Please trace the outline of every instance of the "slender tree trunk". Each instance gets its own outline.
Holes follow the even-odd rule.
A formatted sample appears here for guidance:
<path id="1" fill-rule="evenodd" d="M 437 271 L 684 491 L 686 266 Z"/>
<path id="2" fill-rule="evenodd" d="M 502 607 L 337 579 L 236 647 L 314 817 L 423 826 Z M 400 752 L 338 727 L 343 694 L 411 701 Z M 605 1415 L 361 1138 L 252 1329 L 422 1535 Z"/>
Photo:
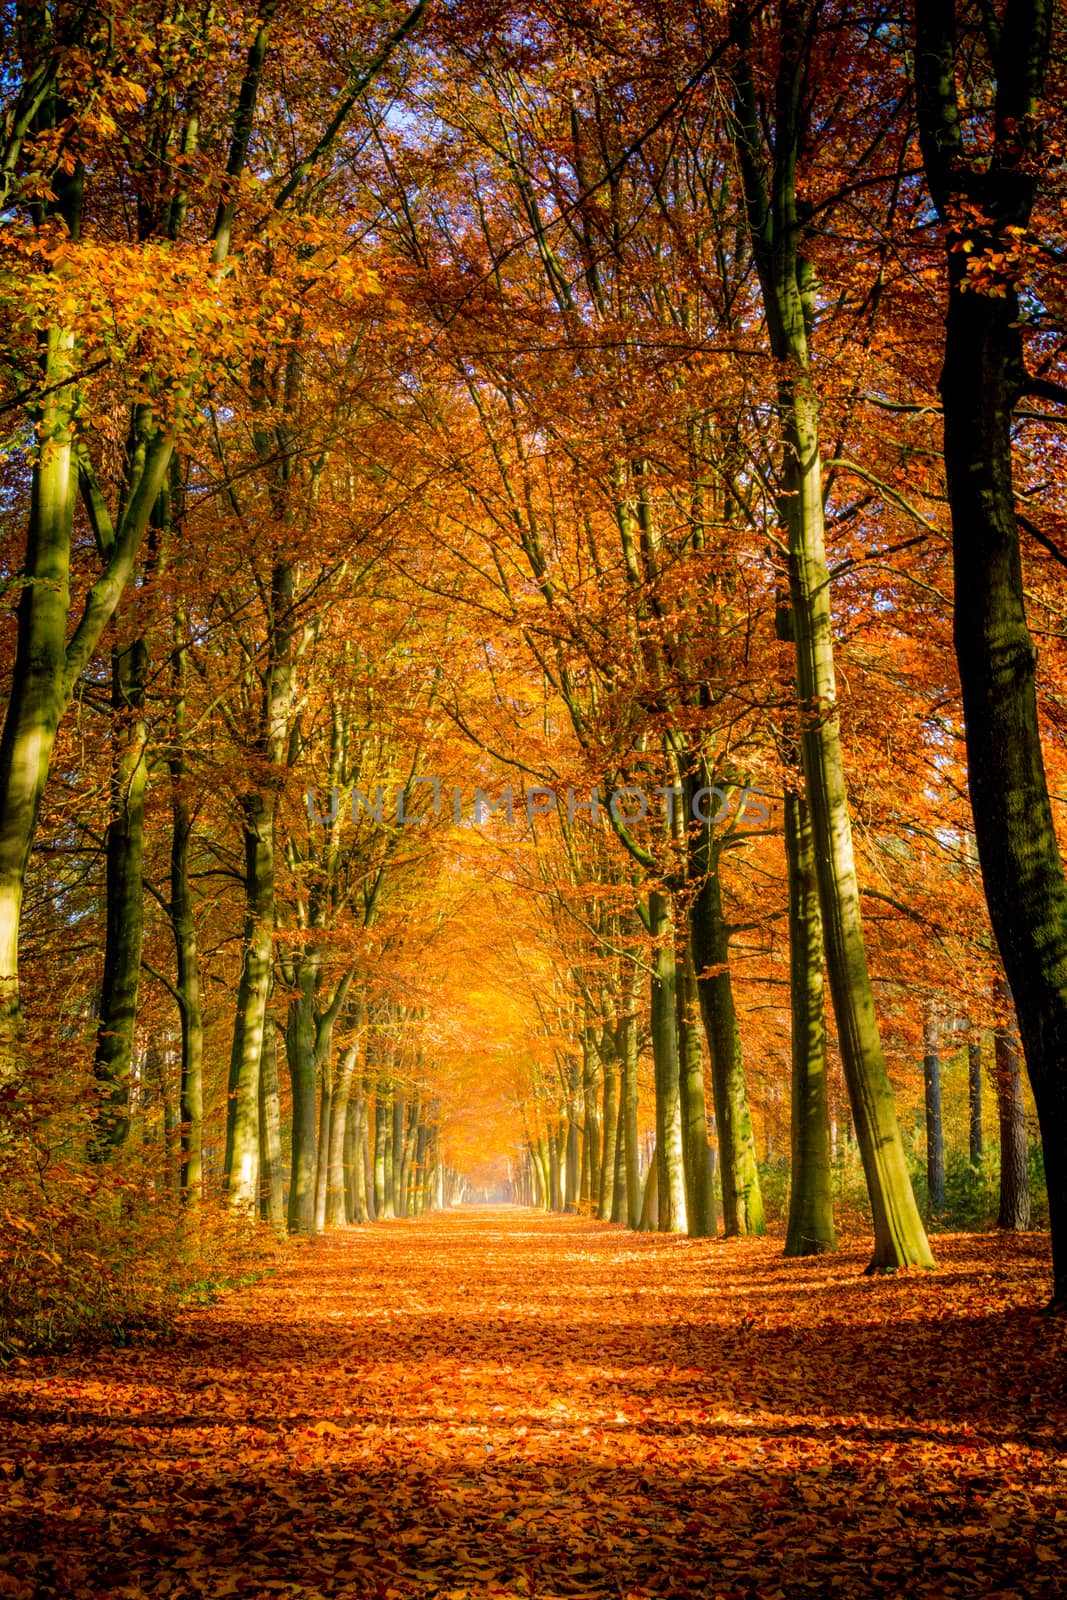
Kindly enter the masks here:
<path id="1" fill-rule="evenodd" d="M 357 1200 L 358 1168 L 359 1154 L 358 1145 L 360 1112 L 357 1099 L 351 1099 L 347 1113 L 343 1144 L 343 1193 L 345 1221 L 351 1225 L 361 1221 Z"/>
<path id="2" fill-rule="evenodd" d="M 654 1151 L 646 1173 L 638 1227 L 640 1231 L 659 1231 L 661 1203 L 660 1186 L 662 1179 L 661 1165 Z"/>
<path id="3" fill-rule="evenodd" d="M 568 1214 L 574 1214 L 579 1210 L 580 1190 L 581 1116 L 579 1110 L 577 1073 L 571 1063 L 572 1081 L 568 1084 L 567 1129 L 563 1164 L 564 1208 Z"/>
<path id="4" fill-rule="evenodd" d="M 615 1145 L 614 1182 L 610 1220 L 614 1223 L 629 1222 L 627 1153 L 626 1148 L 626 1110 L 624 1074 L 620 1073 L 620 1087 L 617 1110 L 617 1127 Z"/>
<path id="5" fill-rule="evenodd" d="M 400 1216 L 407 1217 L 412 1214 L 412 1176 L 416 1158 L 419 1122 L 419 1111 L 417 1095 L 409 1101 L 403 1143 L 400 1190 L 402 1201 Z"/>
<path id="6" fill-rule="evenodd" d="M 619 1067 L 612 1030 L 604 1024 L 599 1049 L 603 1079 L 602 1126 L 602 1143 L 599 1165 L 600 1180 L 596 1211 L 597 1217 L 605 1221 L 612 1216 L 617 1173 L 616 1153 L 619 1130 Z"/>
<path id="7" fill-rule="evenodd" d="M 290 1188 L 288 1206 L 288 1225 L 291 1233 L 309 1235 L 316 1231 L 316 1188 L 318 1157 L 316 1092 L 317 1080 L 315 1000 L 320 970 L 319 951 L 308 947 L 297 955 L 295 992 L 289 1004 L 286 1027 L 286 1055 L 292 1094 L 292 1123 Z"/>
<path id="8" fill-rule="evenodd" d="M 583 1067 L 582 1084 L 583 1106 L 582 1131 L 582 1187 L 581 1200 L 595 1214 L 599 1196 L 600 1180 L 601 1129 L 597 1109 L 597 1070 L 599 1061 L 592 1024 L 588 1022 L 583 1035 Z"/>
<path id="9" fill-rule="evenodd" d="M 106 921 L 104 963 L 94 1073 L 101 1095 L 95 1119 L 93 1150 L 98 1157 L 126 1142 L 130 1121 L 129 1085 L 140 982 L 141 949 L 143 936 L 144 810 L 148 773 L 146 754 L 147 728 L 144 713 L 144 696 L 148 657 L 146 641 L 139 639 L 112 651 L 112 732 L 117 748 L 112 768 L 110 790 L 111 813 L 106 832 Z"/>
<path id="10" fill-rule="evenodd" d="M 406 1097 L 402 1090 L 394 1089 L 392 1112 L 390 1187 L 393 1216 L 400 1217 L 404 1216 L 403 1197 L 403 1159 L 405 1140 L 406 1116 Z"/>
<path id="11" fill-rule="evenodd" d="M 679 1046 L 680 1084 L 683 1128 L 683 1161 L 685 1178 L 688 1230 L 690 1237 L 713 1237 L 715 1233 L 715 1208 L 712 1194 L 703 1071 L 702 1033 L 698 992 L 691 947 L 687 940 L 682 961 L 677 964 L 677 1027 Z"/>
<path id="12" fill-rule="evenodd" d="M 636 1002 L 637 968 L 630 962 L 626 976 L 622 1010 L 617 1027 L 617 1045 L 622 1073 L 620 1107 L 623 1157 L 625 1164 L 625 1219 L 631 1230 L 638 1230 L 640 1223 L 642 1195 L 639 1165 L 638 1102 L 638 1046 Z"/>
<path id="13" fill-rule="evenodd" d="M 346 1049 L 337 1075 L 338 1079 L 332 1099 L 327 1148 L 327 1191 L 324 1216 L 324 1223 L 331 1226 L 341 1226 L 345 1221 L 345 1189 L 344 1156 L 346 1129 L 354 1108 L 351 1103 L 352 1088 L 355 1077 L 359 1046 L 358 1036 Z"/>
<path id="14" fill-rule="evenodd" d="M 823 970 L 823 946 L 813 840 L 804 797 L 787 791 L 785 799 L 785 837 L 789 900 L 792 1094 L 791 1121 L 791 1184 L 785 1255 L 794 1256 L 820 1254 L 837 1248 L 832 1205 Z"/>
<path id="15" fill-rule="evenodd" d="M 687 1225 L 678 1043 L 676 1025 L 676 965 L 673 922 L 669 900 L 656 889 L 649 894 L 649 930 L 655 942 L 651 986 L 651 1024 L 655 1080 L 657 1157 L 660 1168 L 658 1182 L 660 1231 L 685 1233 Z"/>
<path id="16" fill-rule="evenodd" d="M 244 953 L 240 975 L 229 1074 L 226 1141 L 223 1186 L 233 1209 L 251 1212 L 256 1207 L 259 1140 L 258 1115 L 258 1085 L 266 1006 L 272 980 L 272 945 L 274 914 L 274 804 L 271 795 L 261 792 L 244 797 L 245 903 Z"/>
<path id="17" fill-rule="evenodd" d="M 185 618 L 180 611 L 177 620 L 180 642 L 175 654 L 176 700 L 174 742 L 169 758 L 172 815 L 169 914 L 176 955 L 176 985 L 181 1031 L 181 1072 L 180 1105 L 182 1168 L 181 1186 L 186 1205 L 195 1209 L 202 1199 L 203 1095 L 203 1059 L 204 1037 L 198 944 L 189 874 L 189 859 L 193 822 L 185 786 L 184 728 Z"/>
<path id="18" fill-rule="evenodd" d="M 361 1224 L 371 1221 L 371 1212 L 368 1197 L 368 1101 L 362 1082 L 357 1090 L 353 1178 L 354 1186 L 354 1222 Z"/>
<path id="19" fill-rule="evenodd" d="M 930 1216 L 942 1214 L 945 1206 L 945 1175 L 941 1085 L 937 1022 L 933 1012 L 929 1009 L 924 1024 L 924 1071 L 927 1179 Z"/>
<path id="20" fill-rule="evenodd" d="M 729 963 L 729 930 L 723 910 L 717 857 L 704 825 L 699 832 L 699 846 L 694 850 L 693 871 L 698 886 L 690 914 L 692 948 L 702 1015 L 711 1059 L 711 1076 L 723 1195 L 724 1229 L 727 1236 L 764 1233 L 765 1221 Z M 697 792 L 687 784 L 686 795 Z"/>
<path id="21" fill-rule="evenodd" d="M 1000 1135 L 1000 1182 L 997 1227 L 1006 1231 L 1027 1231 L 1030 1225 L 1030 1203 L 1028 1161 L 1028 1137 L 1019 1056 L 1010 988 L 1002 976 L 994 979 L 994 998 L 999 1014 L 994 1033 L 994 1065 Z"/>
<path id="22" fill-rule="evenodd" d="M 361 1143 L 363 1163 L 363 1187 L 368 1219 L 374 1222 L 377 1218 L 375 1187 L 375 1123 L 373 1114 L 375 1109 L 374 1082 L 368 1073 L 362 1081 L 362 1132 Z"/>
<path id="23" fill-rule="evenodd" d="M 264 1022 L 258 1087 L 259 1099 L 259 1133 L 260 1215 L 281 1233 L 286 1226 L 280 1120 L 280 1102 L 276 1042 L 276 1027 L 269 1015 Z"/>
<path id="24" fill-rule="evenodd" d="M 550 1189 L 550 1210 L 561 1213 L 564 1208 L 563 1202 L 560 1166 L 560 1139 L 558 1125 L 555 1129 L 550 1129 L 548 1137 L 549 1147 Z"/>
<path id="25" fill-rule="evenodd" d="M 981 1036 L 976 1026 L 968 1045 L 969 1152 L 971 1165 L 977 1167 L 981 1165 L 984 1152 L 982 1095 L 982 1065 Z"/>
<path id="26" fill-rule="evenodd" d="M 377 1220 L 392 1218 L 394 1214 L 392 1199 L 390 1148 L 392 1122 L 391 1087 L 386 1081 L 380 1081 L 375 1100 L 374 1183 L 375 1215 Z"/>

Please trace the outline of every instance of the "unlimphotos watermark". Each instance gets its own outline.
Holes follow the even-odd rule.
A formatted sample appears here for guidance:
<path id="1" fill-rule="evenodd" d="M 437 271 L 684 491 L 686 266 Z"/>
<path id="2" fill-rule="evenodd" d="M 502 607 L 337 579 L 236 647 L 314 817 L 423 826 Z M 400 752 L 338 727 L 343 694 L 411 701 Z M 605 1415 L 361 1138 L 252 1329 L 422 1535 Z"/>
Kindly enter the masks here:
<path id="1" fill-rule="evenodd" d="M 454 824 L 469 822 L 481 826 L 501 815 L 512 826 L 517 814 L 531 824 L 536 816 L 559 812 L 572 825 L 580 816 L 597 825 L 605 808 L 621 827 L 643 822 L 659 801 L 666 824 L 672 827 L 684 802 L 684 792 L 678 785 L 661 785 L 648 790 L 638 786 L 621 786 L 605 797 L 598 787 L 581 799 L 571 785 L 562 792 L 541 784 L 517 790 L 508 784 L 495 798 L 478 786 L 469 799 L 461 786 L 443 784 L 438 777 L 419 776 L 395 787 L 395 805 L 387 813 L 385 785 L 376 785 L 372 796 L 357 788 L 351 792 L 351 815 L 355 824 L 363 811 L 379 825 L 416 826 L 449 812 Z M 761 829 L 771 823 L 770 797 L 756 788 L 708 786 L 694 791 L 689 801 L 692 820 L 718 826 L 733 815 L 737 822 Z M 337 786 L 331 788 L 327 810 L 319 812 L 317 789 L 309 788 L 305 795 L 308 820 L 329 828 L 340 816 L 341 794 Z M 416 789 L 424 792 L 425 806 L 416 797 Z"/>

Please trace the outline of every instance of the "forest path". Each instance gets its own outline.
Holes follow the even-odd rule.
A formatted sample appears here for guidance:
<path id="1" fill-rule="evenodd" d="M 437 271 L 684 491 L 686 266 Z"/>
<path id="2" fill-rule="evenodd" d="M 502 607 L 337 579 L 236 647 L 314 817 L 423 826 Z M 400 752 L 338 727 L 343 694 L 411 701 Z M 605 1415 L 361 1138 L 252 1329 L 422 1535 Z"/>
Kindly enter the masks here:
<path id="1" fill-rule="evenodd" d="M 860 1249 L 826 1262 L 783 1262 L 780 1241 L 713 1242 L 633 1235 L 592 1222 L 504 1210 L 464 1212 L 343 1232 L 295 1251 L 272 1277 L 183 1316 L 176 1341 L 161 1346 L 36 1358 L 0 1372 L 0 1597 L 31 1598 L 323 1597 L 694 1596 L 958 1595 L 1044 1597 L 1060 1593 L 1067 1546 L 1067 1348 L 1063 1326 L 1035 1317 L 1048 1276 L 1044 1241 L 973 1236 L 938 1240 L 939 1274 L 864 1280 Z"/>

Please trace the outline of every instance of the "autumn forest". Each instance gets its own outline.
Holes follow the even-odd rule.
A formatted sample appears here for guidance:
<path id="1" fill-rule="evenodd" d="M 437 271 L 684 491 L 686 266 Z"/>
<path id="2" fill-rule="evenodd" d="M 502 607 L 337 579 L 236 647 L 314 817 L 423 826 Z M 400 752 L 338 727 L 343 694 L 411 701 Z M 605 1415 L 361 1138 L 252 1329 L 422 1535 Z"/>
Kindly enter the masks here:
<path id="1" fill-rule="evenodd" d="M 1046 0 L 236 0 L 0 0 L 0 1597 L 528 1597 L 1055 1596 L 1067 1548 L 1067 13 Z"/>

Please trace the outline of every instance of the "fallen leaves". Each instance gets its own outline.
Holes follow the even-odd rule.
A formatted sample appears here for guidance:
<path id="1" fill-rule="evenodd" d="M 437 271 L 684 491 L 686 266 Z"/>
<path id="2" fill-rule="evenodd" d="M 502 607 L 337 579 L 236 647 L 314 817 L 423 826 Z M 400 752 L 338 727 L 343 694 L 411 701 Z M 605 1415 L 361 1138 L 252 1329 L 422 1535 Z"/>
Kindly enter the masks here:
<path id="1" fill-rule="evenodd" d="M 634 1236 L 599 1224 L 516 1212 L 464 1212 L 335 1235 L 300 1253 L 271 1281 L 185 1315 L 173 1345 L 22 1362 L 0 1378 L 5 1425 L 0 1446 L 0 1597 L 300 1597 L 412 1597 L 717 1596 L 725 1600 L 780 1595 L 1055 1596 L 1067 1549 L 1067 1381 L 1064 1328 L 1036 1315 L 1047 1270 L 1042 1242 L 974 1236 L 938 1240 L 943 1271 L 874 1281 L 855 1277 L 863 1247 L 820 1263 L 783 1261 L 776 1241 L 717 1242 Z"/>

